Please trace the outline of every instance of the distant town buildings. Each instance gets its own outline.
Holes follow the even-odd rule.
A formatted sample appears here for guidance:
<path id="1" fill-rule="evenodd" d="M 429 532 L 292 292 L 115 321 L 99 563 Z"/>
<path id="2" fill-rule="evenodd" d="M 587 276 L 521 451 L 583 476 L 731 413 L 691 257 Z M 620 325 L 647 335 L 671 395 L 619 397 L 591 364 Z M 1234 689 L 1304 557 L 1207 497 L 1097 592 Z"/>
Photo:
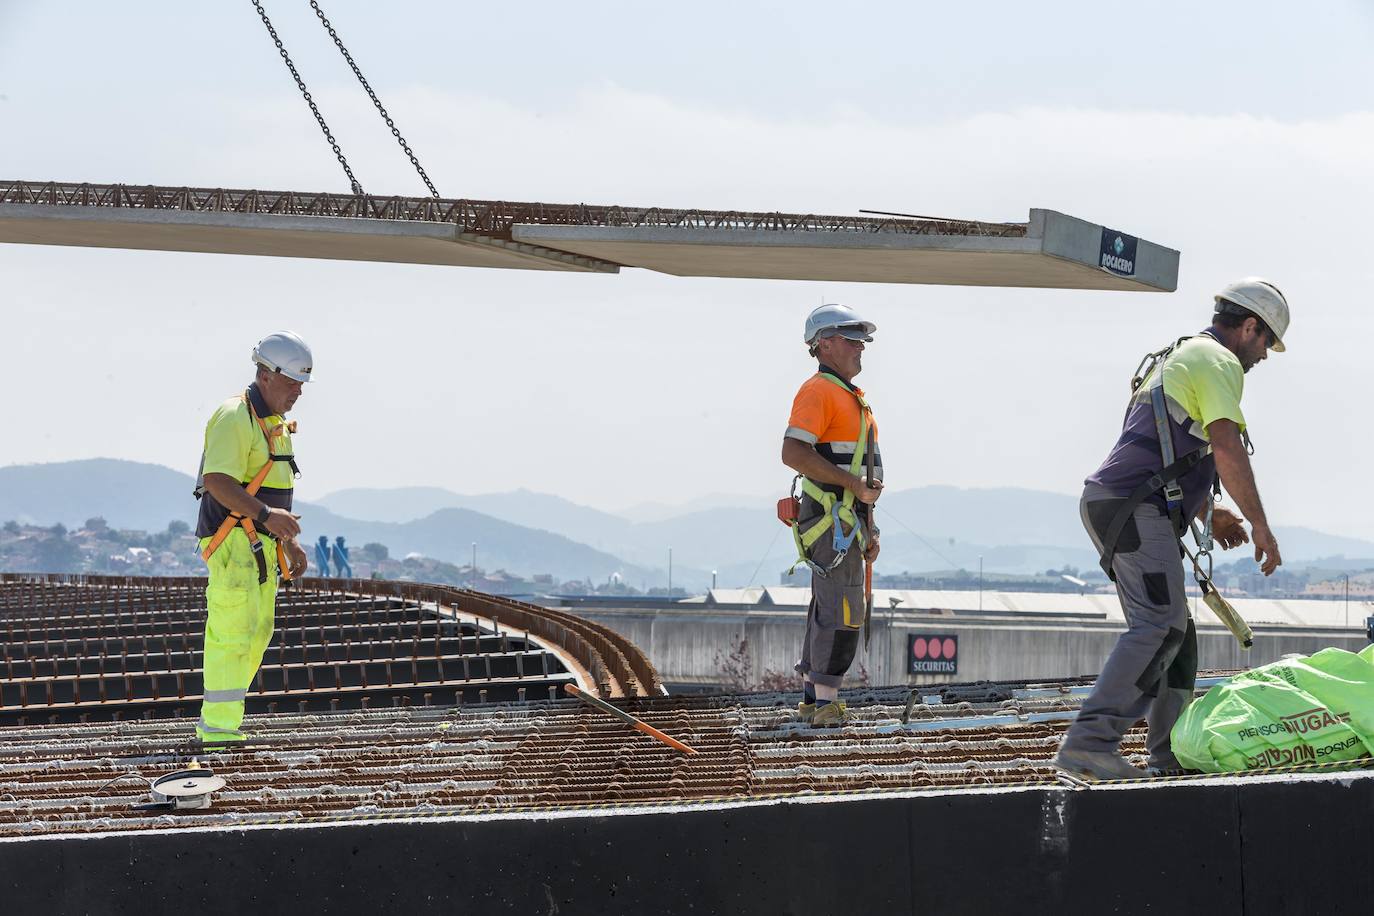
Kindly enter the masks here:
<path id="1" fill-rule="evenodd" d="M 42 526 L 10 521 L 0 524 L 0 572 L 56 572 L 125 575 L 201 576 L 205 569 L 198 553 L 198 543 L 186 522 L 175 520 L 160 532 L 115 529 L 96 516 L 74 530 L 61 525 Z M 584 579 L 565 580 L 547 573 L 527 575 L 448 562 L 415 553 L 395 559 L 385 545 L 375 542 L 345 547 L 341 539 L 322 536 L 309 544 L 314 548 L 309 576 L 339 575 L 454 585 L 498 595 L 544 595 L 669 598 L 666 588 L 629 585 L 618 573 L 599 581 Z M 1360 601 L 1374 600 L 1374 569 L 1346 572 L 1314 567 L 1281 569 L 1269 578 L 1260 575 L 1251 560 L 1243 559 L 1216 566 L 1215 581 L 1229 596 L 1280 599 L 1306 598 Z M 940 572 L 879 574 L 874 577 L 875 588 L 886 591 L 983 591 L 1093 594 L 1110 588 L 1101 571 L 1067 568 L 1026 575 L 1012 575 L 961 569 Z M 809 572 L 801 567 L 791 576 L 779 575 L 780 586 L 809 588 Z M 341 571 L 336 564 L 336 547 L 348 565 Z M 671 597 L 687 597 L 689 593 L 678 586 Z M 320 562 L 328 554 L 329 565 Z"/>

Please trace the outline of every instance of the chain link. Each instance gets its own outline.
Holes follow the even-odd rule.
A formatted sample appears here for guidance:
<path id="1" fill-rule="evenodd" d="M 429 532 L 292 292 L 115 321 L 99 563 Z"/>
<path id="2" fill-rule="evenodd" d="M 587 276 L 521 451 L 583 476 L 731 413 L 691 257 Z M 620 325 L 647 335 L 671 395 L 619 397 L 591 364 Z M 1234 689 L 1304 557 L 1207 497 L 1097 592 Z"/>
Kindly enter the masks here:
<path id="1" fill-rule="evenodd" d="M 316 0 L 310 0 L 310 5 L 366 92 L 383 119 L 434 198 L 440 198 L 440 194 L 381 102 L 361 71 Z"/>
<path id="2" fill-rule="evenodd" d="M 338 143 L 333 136 L 324 119 L 259 0 L 251 0 L 285 64 L 290 72 L 346 175 L 349 180 L 353 194 L 361 197 L 366 193 L 352 171 Z"/>

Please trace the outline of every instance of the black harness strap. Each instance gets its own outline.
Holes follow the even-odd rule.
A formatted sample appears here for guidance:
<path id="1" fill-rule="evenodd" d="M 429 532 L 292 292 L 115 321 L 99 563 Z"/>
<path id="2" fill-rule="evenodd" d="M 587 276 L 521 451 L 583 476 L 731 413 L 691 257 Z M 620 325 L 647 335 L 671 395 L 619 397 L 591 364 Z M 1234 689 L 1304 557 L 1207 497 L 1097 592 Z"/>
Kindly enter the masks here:
<path id="1" fill-rule="evenodd" d="M 271 461 L 289 461 L 294 477 L 298 479 L 301 475 L 298 467 L 296 463 L 294 454 L 289 455 L 270 455 Z"/>
<path id="2" fill-rule="evenodd" d="M 1118 508 L 1103 536 L 1101 567 L 1112 582 L 1116 579 L 1112 566 L 1117 544 L 1125 526 L 1138 506 L 1151 495 L 1185 474 L 1203 460 L 1209 452 L 1211 446 L 1204 446 L 1184 456 L 1140 484 Z M 1182 531 L 1178 531 L 1179 519 L 1172 519 L 1177 533 L 1181 537 Z"/>

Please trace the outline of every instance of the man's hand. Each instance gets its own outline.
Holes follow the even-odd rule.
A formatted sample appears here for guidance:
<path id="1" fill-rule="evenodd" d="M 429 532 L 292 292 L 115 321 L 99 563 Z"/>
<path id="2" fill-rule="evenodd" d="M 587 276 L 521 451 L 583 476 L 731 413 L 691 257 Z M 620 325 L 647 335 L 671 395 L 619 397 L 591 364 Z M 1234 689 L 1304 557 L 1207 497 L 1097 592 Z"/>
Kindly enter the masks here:
<path id="1" fill-rule="evenodd" d="M 847 488 L 853 493 L 857 501 L 870 505 L 875 503 L 879 496 L 883 485 L 881 481 L 876 481 L 870 487 L 862 477 L 851 477 L 851 483 L 847 484 Z"/>
<path id="2" fill-rule="evenodd" d="M 260 526 L 272 536 L 281 541 L 293 541 L 302 532 L 298 522 L 299 517 L 285 510 L 277 508 L 270 508 L 268 520 Z"/>
<path id="3" fill-rule="evenodd" d="M 880 552 L 879 536 L 875 533 L 869 540 L 864 553 L 865 561 L 870 564 L 874 564 Z"/>
<path id="4" fill-rule="evenodd" d="M 282 542 L 283 547 L 288 563 L 291 578 L 297 579 L 308 570 L 308 559 L 306 553 L 294 539 L 289 539 Z"/>
<path id="5" fill-rule="evenodd" d="M 1265 576 L 1271 575 L 1282 563 L 1276 539 L 1267 525 L 1255 525 L 1252 529 L 1253 538 L 1255 546 L 1255 561 L 1260 564 L 1261 570 Z"/>
<path id="6" fill-rule="evenodd" d="M 1213 509 L 1213 535 L 1216 541 L 1221 544 L 1222 548 L 1228 550 L 1247 542 L 1251 540 L 1245 530 L 1242 519 L 1228 508 L 1218 506 Z"/>

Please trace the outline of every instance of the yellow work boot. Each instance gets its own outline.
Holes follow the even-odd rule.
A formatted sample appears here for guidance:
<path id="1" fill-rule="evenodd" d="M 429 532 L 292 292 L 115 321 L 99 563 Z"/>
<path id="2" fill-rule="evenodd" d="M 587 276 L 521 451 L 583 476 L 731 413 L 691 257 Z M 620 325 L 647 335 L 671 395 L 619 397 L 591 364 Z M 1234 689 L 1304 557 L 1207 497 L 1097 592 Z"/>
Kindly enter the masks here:
<path id="1" fill-rule="evenodd" d="M 832 727 L 842 725 L 852 720 L 852 716 L 848 712 L 846 704 L 837 700 L 823 705 L 818 705 L 814 712 L 811 722 L 812 727 Z"/>
<path id="2" fill-rule="evenodd" d="M 816 709 L 816 704 L 803 701 L 797 705 L 797 716 L 798 720 L 804 723 L 810 723 L 814 716 Z"/>

